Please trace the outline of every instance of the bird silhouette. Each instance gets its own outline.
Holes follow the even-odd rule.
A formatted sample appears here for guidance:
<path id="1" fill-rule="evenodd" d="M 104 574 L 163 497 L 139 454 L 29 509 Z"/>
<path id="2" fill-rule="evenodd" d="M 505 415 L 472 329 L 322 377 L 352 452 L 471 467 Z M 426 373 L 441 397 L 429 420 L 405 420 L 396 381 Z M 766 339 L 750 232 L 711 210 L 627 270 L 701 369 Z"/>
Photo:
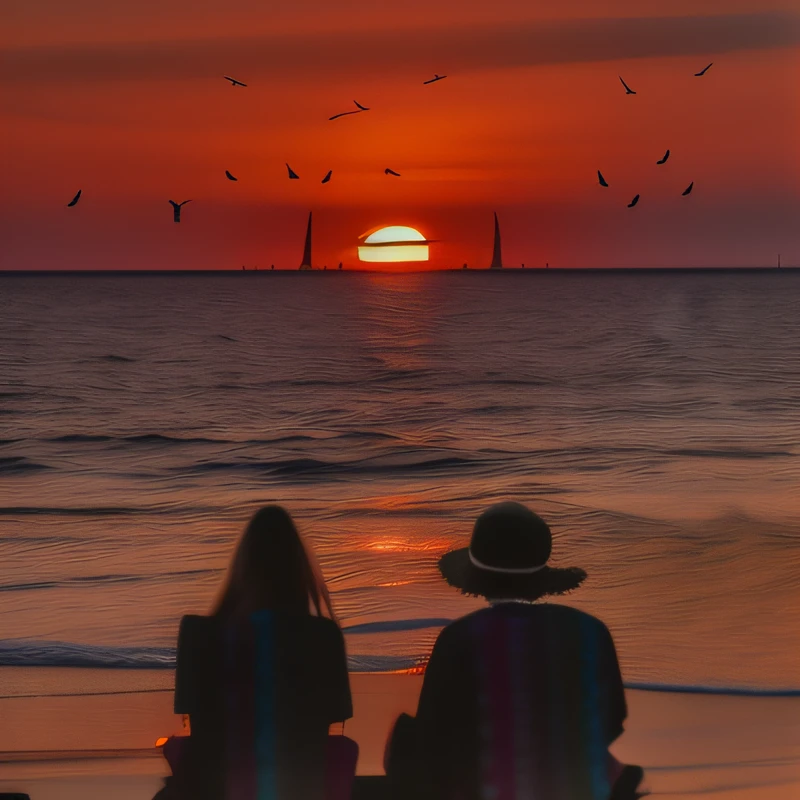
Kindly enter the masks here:
<path id="1" fill-rule="evenodd" d="M 631 89 L 630 88 L 623 79 L 619 75 L 619 79 L 626 90 L 626 94 L 636 94 L 636 92 Z"/>
<path id="2" fill-rule="evenodd" d="M 78 202 L 81 196 L 83 190 L 79 190 L 72 200 L 67 204 L 67 207 L 71 207 L 75 206 Z"/>
<path id="3" fill-rule="evenodd" d="M 387 175 L 391 175 L 395 176 L 400 177 L 400 174 L 388 168 L 385 169 L 385 174 Z"/>
<path id="4" fill-rule="evenodd" d="M 296 174 L 286 162 L 286 164 L 288 172 L 288 174 L 289 179 L 299 179 L 299 175 Z"/>
<path id="5" fill-rule="evenodd" d="M 239 86 L 245 87 L 248 85 L 231 77 L 227 76 L 223 76 L 226 80 L 230 81 L 232 86 L 234 87 L 238 85 Z"/>
<path id="6" fill-rule="evenodd" d="M 423 82 L 423 85 L 427 85 L 441 80 L 447 77 L 446 75 L 442 75 L 442 76 L 435 74 L 434 78 Z"/>
<path id="7" fill-rule="evenodd" d="M 656 163 L 660 165 L 666 163 L 670 155 L 670 151 L 671 150 L 667 149 L 662 159 L 658 160 Z"/>
<path id="8" fill-rule="evenodd" d="M 169 199 L 169 203 L 173 206 L 173 217 L 175 223 L 180 223 L 181 211 L 181 207 L 192 200 L 187 200 L 180 203 L 177 203 Z"/>
<path id="9" fill-rule="evenodd" d="M 360 104 L 356 101 L 354 101 L 355 105 L 357 106 L 357 110 L 353 111 L 343 112 L 329 117 L 329 120 L 334 120 L 340 117 L 361 113 L 361 112 L 370 110 L 371 109 Z"/>
<path id="10" fill-rule="evenodd" d="M 238 181 L 238 179 L 234 176 L 227 170 L 225 170 L 225 174 L 228 179 L 232 181 Z"/>
<path id="11" fill-rule="evenodd" d="M 641 195 L 637 194 L 628 205 L 627 207 L 630 208 L 634 207 L 638 202 Z"/>
<path id="12" fill-rule="evenodd" d="M 704 68 L 699 72 L 694 74 L 695 77 L 699 77 L 704 75 L 711 66 L 712 66 L 713 62 L 711 62 Z"/>
<path id="13" fill-rule="evenodd" d="M 598 169 L 597 174 L 598 174 L 599 184 L 603 187 L 608 187 L 609 185 L 604 178 L 604 177 L 600 171 Z"/>
<path id="14" fill-rule="evenodd" d="M 332 170 L 329 170 L 321 182 L 322 183 L 324 184 L 329 182 L 331 178 L 332 174 Z"/>
<path id="15" fill-rule="evenodd" d="M 686 196 L 690 194 L 693 188 L 693 180 L 688 187 L 682 192 L 682 196 Z"/>

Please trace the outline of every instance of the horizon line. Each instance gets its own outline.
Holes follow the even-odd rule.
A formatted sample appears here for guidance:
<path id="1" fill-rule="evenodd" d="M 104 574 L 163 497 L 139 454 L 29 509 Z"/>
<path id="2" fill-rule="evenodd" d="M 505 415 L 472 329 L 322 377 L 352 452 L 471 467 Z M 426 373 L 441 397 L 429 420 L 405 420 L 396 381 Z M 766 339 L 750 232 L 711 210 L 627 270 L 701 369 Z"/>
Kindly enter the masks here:
<path id="1" fill-rule="evenodd" d="M 391 275 L 448 272 L 490 272 L 494 274 L 510 273 L 593 272 L 737 272 L 769 272 L 800 271 L 800 265 L 766 265 L 762 266 L 683 266 L 603 267 L 547 267 L 541 266 L 523 267 L 519 266 L 494 269 L 487 267 L 447 267 L 443 268 L 398 270 L 382 269 L 344 268 L 333 267 L 326 269 L 315 267 L 310 270 L 301 270 L 296 267 L 269 269 L 253 268 L 243 269 L 239 268 L 179 269 L 172 268 L 166 269 L 149 268 L 135 269 L 0 269 L 0 275 L 19 276 L 29 275 L 104 274 L 149 274 L 239 274 L 243 272 L 268 274 L 277 273 L 285 274 L 314 272 L 384 274 Z"/>

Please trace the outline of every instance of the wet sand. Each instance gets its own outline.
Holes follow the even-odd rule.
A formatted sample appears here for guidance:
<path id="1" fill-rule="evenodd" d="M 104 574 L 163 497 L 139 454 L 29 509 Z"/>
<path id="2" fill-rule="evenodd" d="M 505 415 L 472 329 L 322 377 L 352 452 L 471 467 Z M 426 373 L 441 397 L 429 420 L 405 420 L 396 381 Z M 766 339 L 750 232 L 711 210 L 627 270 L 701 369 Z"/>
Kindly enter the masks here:
<path id="1" fill-rule="evenodd" d="M 646 785 L 656 797 L 686 800 L 795 800 L 800 797 L 800 697 L 759 697 L 628 691 L 629 717 L 625 733 L 613 748 L 622 761 L 642 764 L 646 770 Z M 114 797 L 120 800 L 150 800 L 167 771 L 159 751 L 153 747 L 156 737 L 182 732 L 182 721 L 172 713 L 170 692 L 52 698 L 0 699 L 0 791 L 27 791 L 33 800 L 80 800 Z M 345 733 L 360 742 L 359 775 L 382 774 L 383 747 L 393 719 L 402 711 L 414 712 L 421 679 L 418 675 L 358 674 L 352 676 L 355 715 L 346 725 Z"/>

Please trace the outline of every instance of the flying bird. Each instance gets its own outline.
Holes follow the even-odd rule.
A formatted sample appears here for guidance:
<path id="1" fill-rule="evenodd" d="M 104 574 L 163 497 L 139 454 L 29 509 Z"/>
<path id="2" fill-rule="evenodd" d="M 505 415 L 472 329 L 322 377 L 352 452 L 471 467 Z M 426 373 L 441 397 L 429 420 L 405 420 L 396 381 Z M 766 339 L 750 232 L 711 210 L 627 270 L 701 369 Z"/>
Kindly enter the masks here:
<path id="1" fill-rule="evenodd" d="M 322 183 L 324 184 L 330 181 L 332 174 L 332 170 L 329 170 L 321 182 Z"/>
<path id="2" fill-rule="evenodd" d="M 287 163 L 286 164 L 288 171 L 288 175 L 289 179 L 299 179 L 299 175 L 296 174 Z"/>
<path id="3" fill-rule="evenodd" d="M 239 86 L 245 87 L 248 85 L 244 83 L 233 78 L 228 76 L 224 76 L 225 79 L 231 82 L 232 87 Z"/>
<path id="4" fill-rule="evenodd" d="M 694 74 L 695 77 L 699 77 L 704 75 L 711 66 L 712 66 L 713 62 L 711 62 L 703 69 L 699 72 Z"/>
<path id="5" fill-rule="evenodd" d="M 180 223 L 180 219 L 181 211 L 181 207 L 192 200 L 186 200 L 181 203 L 177 203 L 169 199 L 169 203 L 173 206 L 173 215 L 175 223 Z"/>
<path id="6" fill-rule="evenodd" d="M 232 181 L 238 181 L 238 179 L 234 176 L 227 170 L 225 170 L 225 174 L 228 179 Z"/>
<path id="7" fill-rule="evenodd" d="M 603 187 L 608 187 L 609 185 L 604 178 L 604 177 L 600 171 L 598 169 L 597 174 L 598 174 L 599 184 Z"/>
<path id="8" fill-rule="evenodd" d="M 391 175 L 395 176 L 400 177 L 400 174 L 388 168 L 385 169 L 385 174 L 387 175 Z"/>
<path id="9" fill-rule="evenodd" d="M 437 74 L 435 74 L 434 78 L 423 82 L 423 85 L 427 85 L 441 80 L 447 77 L 446 75 L 441 76 Z"/>
<path id="10" fill-rule="evenodd" d="M 636 92 L 631 89 L 630 88 L 623 79 L 619 75 L 619 79 L 626 90 L 626 94 L 636 94 Z"/>
<path id="11" fill-rule="evenodd" d="M 634 207 L 638 202 L 641 195 L 637 194 L 628 205 L 627 207 L 630 208 Z"/>
<path id="12" fill-rule="evenodd" d="M 67 204 L 67 207 L 71 207 L 75 206 L 78 202 L 81 196 L 83 190 L 79 190 L 72 200 Z"/>
<path id="13" fill-rule="evenodd" d="M 360 104 L 356 101 L 353 102 L 357 106 L 357 110 L 354 111 L 344 112 L 329 117 L 329 120 L 334 120 L 338 118 L 343 116 L 361 113 L 361 112 L 370 110 L 371 109 Z"/>
<path id="14" fill-rule="evenodd" d="M 656 163 L 660 165 L 666 163 L 670 155 L 670 151 L 671 150 L 667 149 L 662 159 L 658 160 Z"/>
<path id="15" fill-rule="evenodd" d="M 686 196 L 690 194 L 693 188 L 693 182 L 691 182 L 689 186 L 682 192 L 682 196 Z"/>

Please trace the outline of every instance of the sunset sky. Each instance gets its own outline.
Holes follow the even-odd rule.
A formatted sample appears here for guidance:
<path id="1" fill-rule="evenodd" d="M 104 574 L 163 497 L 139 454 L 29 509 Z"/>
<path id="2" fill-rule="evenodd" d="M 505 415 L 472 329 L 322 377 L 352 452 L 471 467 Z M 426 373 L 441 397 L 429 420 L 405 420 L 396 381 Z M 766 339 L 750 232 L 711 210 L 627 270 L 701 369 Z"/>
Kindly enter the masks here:
<path id="1" fill-rule="evenodd" d="M 0 28 L 0 136 L 4 156 L 0 254 L 1 269 L 81 269 L 299 267 L 308 210 L 315 212 L 315 265 L 357 267 L 358 236 L 381 225 L 411 225 L 431 241 L 431 267 L 487 266 L 491 258 L 493 210 L 499 213 L 506 266 L 747 266 L 800 263 L 800 13 L 775 0 L 561 0 L 408 0 L 392 4 L 361 0 L 294 0 L 275 12 L 262 0 L 11 0 L 4 3 Z M 355 99 L 372 110 L 330 122 L 329 116 L 352 108 Z M 191 199 L 175 226 L 168 201 Z M 84 194 L 75 209 L 65 207 L 79 188 Z M 245 81 L 248 88 L 230 86 L 223 74 Z M 692 75 L 712 60 L 715 64 L 702 79 Z M 626 97 L 619 74 L 638 94 Z M 599 187 L 596 170 L 601 170 L 611 186 Z M 655 165 L 669 147 L 672 156 L 664 166 Z M 288 181 L 285 161 L 301 176 Z M 633 210 L 625 206 L 637 192 L 642 198 Z M 435 72 L 448 78 L 425 87 Z M 680 194 L 694 180 L 692 196 Z M 330 184 L 319 183 L 332 168 Z M 385 176 L 387 166 L 402 177 Z"/>

